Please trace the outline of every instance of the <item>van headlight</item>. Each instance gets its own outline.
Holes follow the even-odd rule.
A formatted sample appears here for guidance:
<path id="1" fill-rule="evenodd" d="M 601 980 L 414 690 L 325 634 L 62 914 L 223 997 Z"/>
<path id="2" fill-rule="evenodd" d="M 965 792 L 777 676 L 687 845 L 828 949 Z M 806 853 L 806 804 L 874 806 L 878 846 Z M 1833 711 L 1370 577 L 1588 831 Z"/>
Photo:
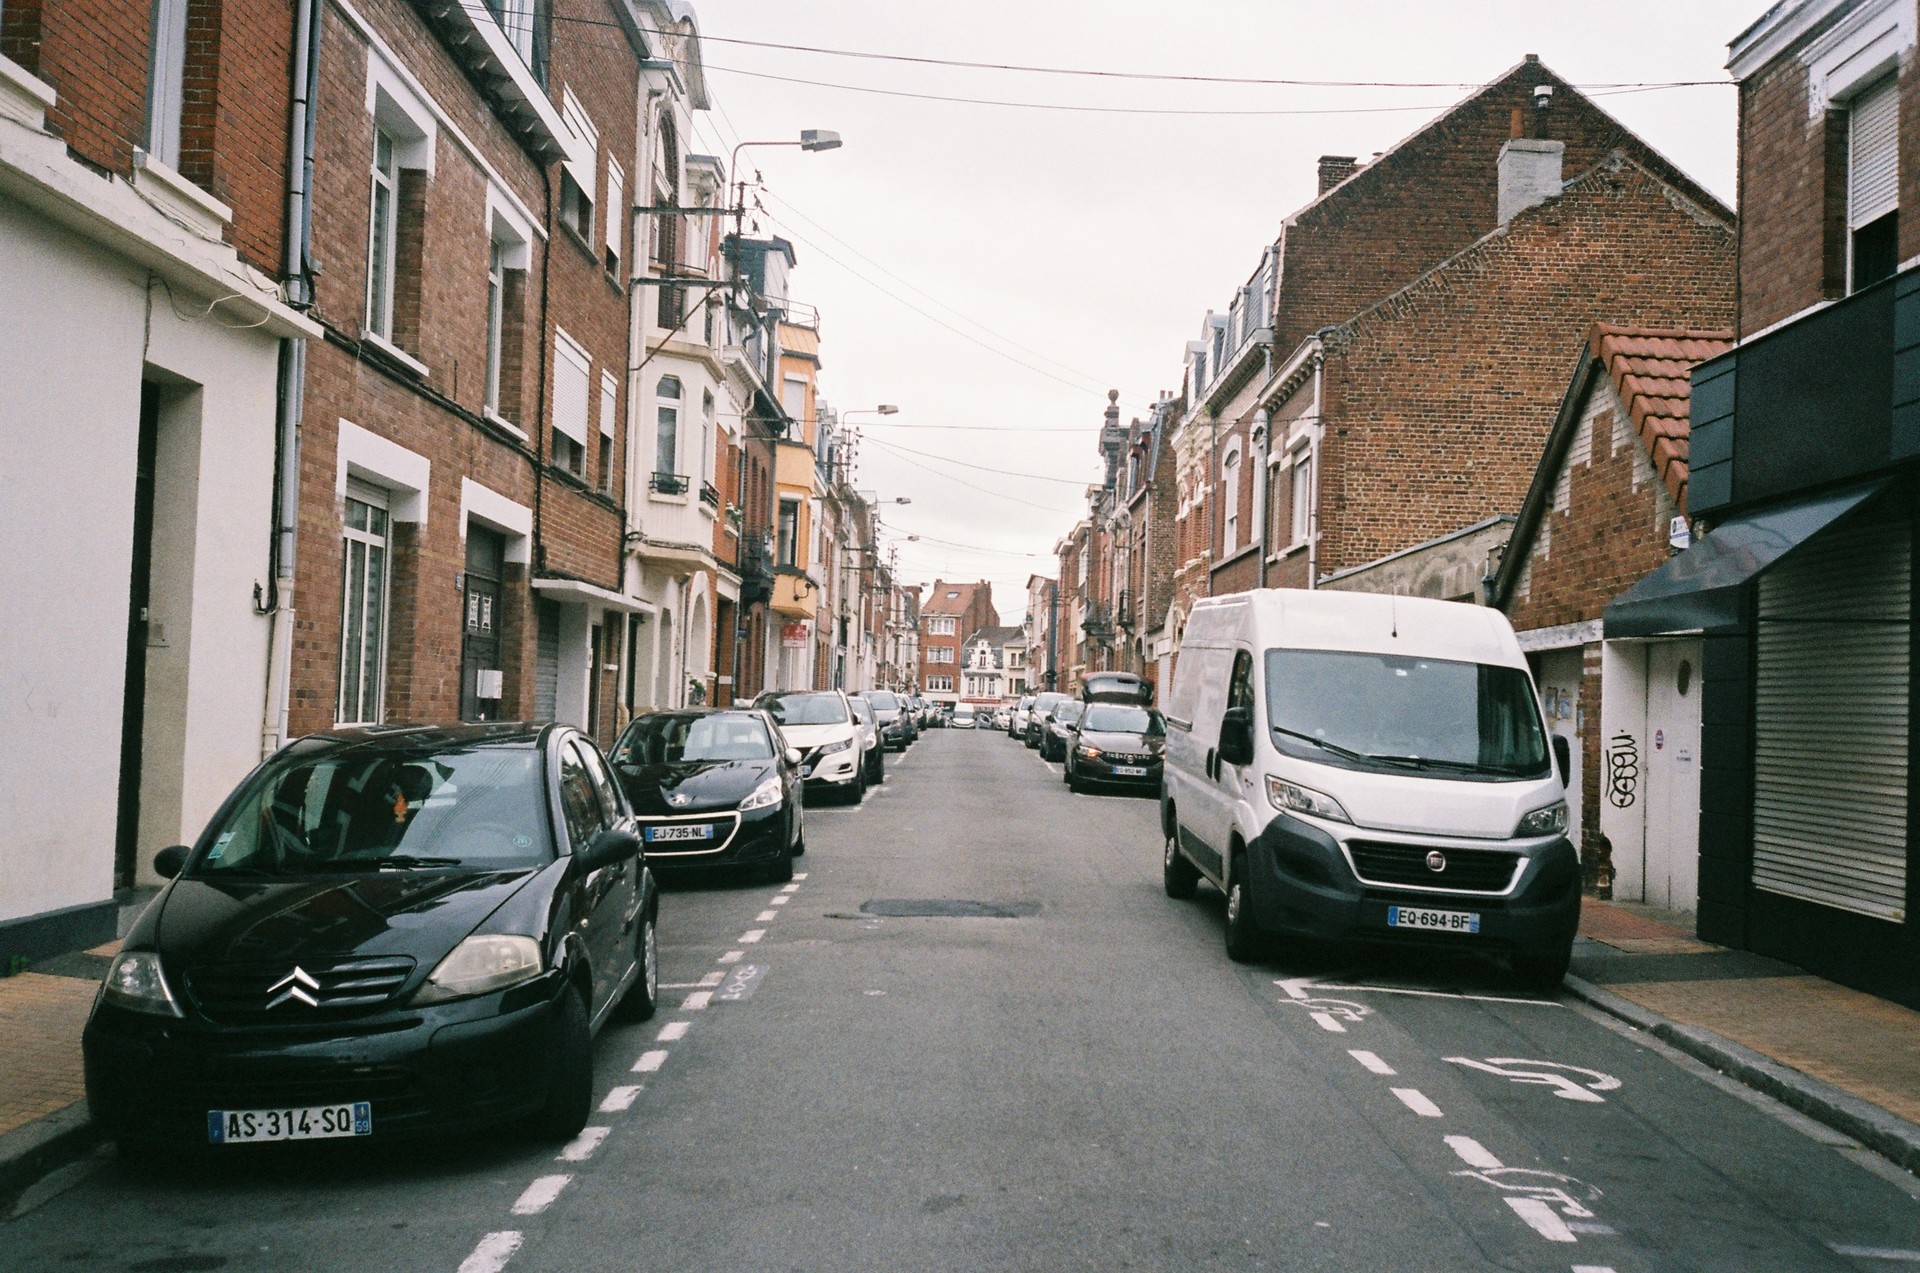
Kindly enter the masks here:
<path id="1" fill-rule="evenodd" d="M 818 754 L 823 756 L 849 750 L 853 745 L 853 738 L 848 738 L 832 743 L 826 744 L 820 747 Z"/>
<path id="2" fill-rule="evenodd" d="M 1563 833 L 1568 827 L 1568 806 L 1564 800 L 1557 800 L 1550 804 L 1527 813 L 1520 820 L 1514 832 L 1514 838 L 1529 837 Z"/>
<path id="3" fill-rule="evenodd" d="M 1273 807 L 1283 812 L 1300 813 L 1336 821 L 1351 822 L 1351 818 L 1337 800 L 1323 793 L 1268 775 L 1266 781 L 1268 798 Z"/>
<path id="4" fill-rule="evenodd" d="M 532 937 L 519 935 L 473 935 L 465 939 L 440 962 L 414 997 L 416 1004 L 440 1002 L 498 991 L 534 978 L 545 970 L 539 945 Z"/>
<path id="5" fill-rule="evenodd" d="M 180 1017 L 182 1013 L 171 993 L 163 973 L 157 952 L 123 952 L 111 964 L 103 983 L 103 994 L 108 1002 L 127 1010 L 156 1015 Z"/>
<path id="6" fill-rule="evenodd" d="M 783 796 L 782 787 L 778 777 L 767 779 L 742 801 L 738 807 L 741 812 L 749 812 L 765 808 L 778 806 Z"/>

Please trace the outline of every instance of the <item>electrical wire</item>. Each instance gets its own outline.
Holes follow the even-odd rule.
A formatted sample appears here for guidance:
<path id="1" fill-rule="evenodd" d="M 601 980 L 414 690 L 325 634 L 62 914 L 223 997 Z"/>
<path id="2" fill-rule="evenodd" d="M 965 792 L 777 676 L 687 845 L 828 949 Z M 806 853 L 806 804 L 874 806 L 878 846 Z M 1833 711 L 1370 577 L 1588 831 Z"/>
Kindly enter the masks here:
<path id="1" fill-rule="evenodd" d="M 912 432 L 935 431 L 1040 434 L 1073 434 L 1090 438 L 1096 435 L 1100 425 L 1065 427 L 1039 426 L 981 426 L 926 424 L 901 424 L 864 421 L 855 426 L 862 431 L 875 428 L 904 430 Z"/>
<path id="2" fill-rule="evenodd" d="M 875 444 L 896 452 L 917 456 L 999 476 L 1050 482 L 1071 485 L 1082 490 L 1093 483 L 1084 480 L 1004 470 L 971 463 L 936 454 L 917 450 L 881 439 L 871 439 Z"/>
<path id="3" fill-rule="evenodd" d="M 987 487 L 968 482 L 949 473 L 905 456 L 895 456 L 899 461 L 932 473 L 956 484 L 997 498 L 1057 515 L 1068 515 L 1073 511 L 1053 506 L 1040 504 L 1005 494 Z M 876 445 L 891 450 L 888 444 L 878 439 L 868 439 Z"/>

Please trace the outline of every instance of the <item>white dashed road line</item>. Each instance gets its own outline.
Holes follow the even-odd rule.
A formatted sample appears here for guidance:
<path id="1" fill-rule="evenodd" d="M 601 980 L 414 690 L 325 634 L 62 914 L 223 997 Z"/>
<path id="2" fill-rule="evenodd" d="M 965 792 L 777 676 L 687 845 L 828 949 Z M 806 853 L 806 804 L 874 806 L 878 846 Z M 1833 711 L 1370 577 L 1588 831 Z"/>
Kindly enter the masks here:
<path id="1" fill-rule="evenodd" d="M 632 1072 L 639 1073 L 650 1073 L 659 1071 L 669 1054 L 667 1050 L 650 1050 L 641 1054 L 632 1067 Z"/>
<path id="2" fill-rule="evenodd" d="M 598 1107 L 599 1112 L 606 1113 L 624 1112 L 631 1108 L 639 1093 L 644 1090 L 642 1085 L 629 1085 L 612 1088 Z"/>
<path id="3" fill-rule="evenodd" d="M 587 1160 L 607 1137 L 613 1129 L 605 1126 L 591 1126 L 584 1129 L 561 1151 L 556 1160 L 564 1162 L 582 1162 Z"/>
<path id="4" fill-rule="evenodd" d="M 769 906 L 777 906 L 784 905 L 791 900 L 790 895 L 781 894 L 769 899 Z"/>
<path id="5" fill-rule="evenodd" d="M 691 1023 L 683 1020 L 668 1023 L 662 1026 L 656 1035 L 656 1042 L 670 1042 L 678 1040 L 684 1037 L 690 1029 Z"/>
<path id="6" fill-rule="evenodd" d="M 520 1216 L 537 1215 L 550 1207 L 571 1180 L 571 1175 L 561 1174 L 536 1178 L 512 1205 L 512 1214 Z"/>
<path id="7" fill-rule="evenodd" d="M 499 1273 L 522 1244 L 523 1238 L 521 1233 L 516 1231 L 489 1232 L 460 1265 L 457 1273 Z"/>
<path id="8" fill-rule="evenodd" d="M 1362 1050 L 1349 1050 L 1349 1054 L 1365 1068 L 1375 1074 L 1385 1076 L 1394 1076 L 1397 1072 L 1372 1051 Z"/>
<path id="9" fill-rule="evenodd" d="M 709 988 L 720 985 L 726 976 L 724 972 L 716 970 L 704 975 L 699 982 L 685 988 Z"/>
<path id="10" fill-rule="evenodd" d="M 790 883 L 781 890 L 782 895 L 790 895 L 797 892 L 799 888 L 798 883 Z M 804 874 L 795 878 L 804 879 Z"/>
<path id="11" fill-rule="evenodd" d="M 713 990 L 703 989 L 688 995 L 682 1003 L 682 1009 L 688 1011 L 696 1011 L 705 1009 L 712 1000 Z"/>
<path id="12" fill-rule="evenodd" d="M 1392 1093 L 1408 1108 L 1420 1116 L 1434 1118 L 1444 1117 L 1440 1108 L 1420 1091 L 1412 1088 L 1391 1088 Z"/>
<path id="13" fill-rule="evenodd" d="M 755 922 L 760 923 L 767 923 L 772 921 L 778 917 L 779 912 L 771 909 L 760 912 L 755 918 Z"/>
<path id="14" fill-rule="evenodd" d="M 1498 1170 L 1504 1166 L 1500 1159 L 1471 1137 L 1460 1135 L 1444 1137 L 1445 1142 L 1466 1165 L 1482 1170 Z"/>
<path id="15" fill-rule="evenodd" d="M 805 881 L 808 877 L 808 873 L 804 872 L 797 872 L 794 877 L 795 881 Z"/>
<path id="16" fill-rule="evenodd" d="M 742 934 L 737 940 L 743 944 L 753 944 L 759 942 L 765 935 L 766 929 L 752 929 Z"/>
<path id="17" fill-rule="evenodd" d="M 736 950 L 732 950 L 727 952 L 718 958 L 717 962 L 722 965 L 726 965 L 738 962 L 743 956 L 743 952 Z"/>
<path id="18" fill-rule="evenodd" d="M 1920 1263 L 1920 1250 L 1897 1249 L 1829 1243 L 1829 1248 L 1842 1257 L 1866 1259 L 1891 1262 Z M 1581 1273 L 1577 1268 L 1574 1273 Z"/>

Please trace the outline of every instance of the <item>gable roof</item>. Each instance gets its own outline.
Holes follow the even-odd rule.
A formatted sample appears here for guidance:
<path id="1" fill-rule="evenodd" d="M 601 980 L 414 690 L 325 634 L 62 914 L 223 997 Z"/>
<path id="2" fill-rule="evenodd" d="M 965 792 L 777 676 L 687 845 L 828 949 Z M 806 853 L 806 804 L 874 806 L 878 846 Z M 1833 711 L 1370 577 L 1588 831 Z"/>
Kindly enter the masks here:
<path id="1" fill-rule="evenodd" d="M 1690 372 L 1694 365 L 1730 350 L 1735 340 L 1733 331 L 1620 325 L 1597 322 L 1588 330 L 1572 380 L 1560 407 L 1497 574 L 1488 604 L 1504 608 L 1528 558 L 1588 399 L 1601 376 L 1607 376 L 1624 404 L 1632 429 L 1680 511 L 1685 513 L 1690 429 Z"/>

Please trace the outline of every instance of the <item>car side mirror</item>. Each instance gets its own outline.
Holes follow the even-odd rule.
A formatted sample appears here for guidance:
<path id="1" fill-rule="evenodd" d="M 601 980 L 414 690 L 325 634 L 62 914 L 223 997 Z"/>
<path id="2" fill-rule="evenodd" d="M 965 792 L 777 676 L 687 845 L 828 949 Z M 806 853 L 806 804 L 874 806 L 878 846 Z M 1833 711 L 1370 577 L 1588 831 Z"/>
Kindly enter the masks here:
<path id="1" fill-rule="evenodd" d="M 171 879 L 177 877 L 185 865 L 190 854 L 190 849 L 183 845 L 174 845 L 156 852 L 153 863 L 156 874 L 164 878 Z"/>
<path id="2" fill-rule="evenodd" d="M 1563 735 L 1552 735 L 1551 742 L 1556 770 L 1563 789 L 1570 784 L 1571 762 L 1571 752 L 1569 740 Z"/>
<path id="3" fill-rule="evenodd" d="M 802 754 L 800 750 L 789 746 L 783 753 L 783 759 L 789 767 L 798 766 L 802 760 Z"/>
<path id="4" fill-rule="evenodd" d="M 640 852 L 641 843 L 639 838 L 633 831 L 619 828 L 607 828 L 596 835 L 579 855 L 584 869 L 591 871 L 614 865 Z"/>
<path id="5" fill-rule="evenodd" d="M 1234 707 L 1227 710 L 1222 719 L 1218 747 L 1218 756 L 1222 762 L 1238 766 L 1249 764 L 1255 758 L 1250 710 L 1244 707 Z"/>

